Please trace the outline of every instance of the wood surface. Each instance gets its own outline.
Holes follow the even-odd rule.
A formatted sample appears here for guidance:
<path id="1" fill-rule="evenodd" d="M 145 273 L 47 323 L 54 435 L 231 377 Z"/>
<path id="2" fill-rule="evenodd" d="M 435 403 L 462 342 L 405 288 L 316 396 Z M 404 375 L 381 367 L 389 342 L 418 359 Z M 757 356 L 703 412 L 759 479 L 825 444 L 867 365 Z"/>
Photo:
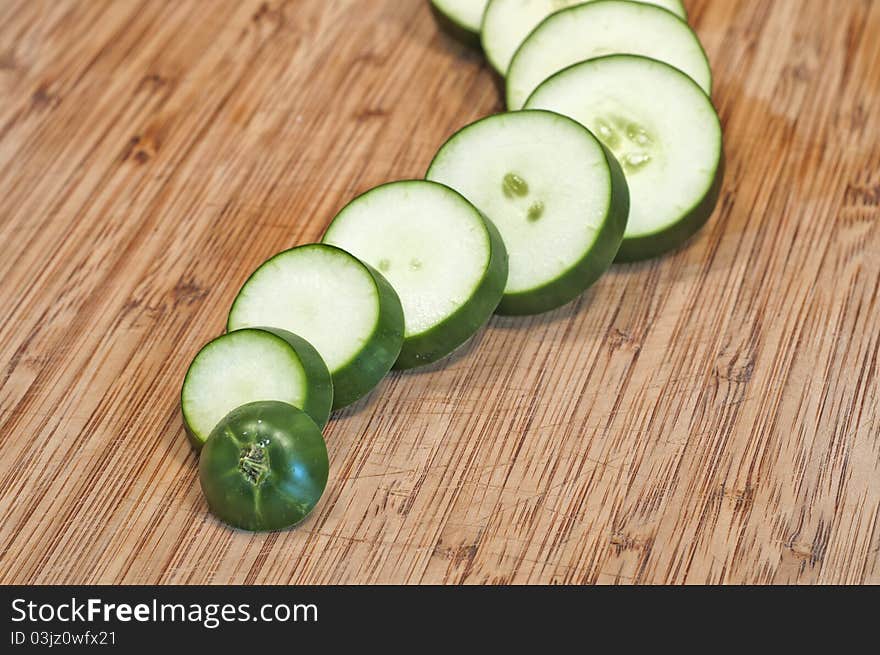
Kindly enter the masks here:
<path id="1" fill-rule="evenodd" d="M 199 346 L 222 331 L 229 303 L 249 272 L 275 251 L 317 239 L 334 213 L 355 194 L 383 181 L 421 176 L 437 147 L 458 127 L 503 107 L 497 83 L 481 56 L 441 34 L 422 0 L 176 1 L 92 0 L 2 0 L 0 7 L 0 480 L 0 583 L 880 583 L 880 3 L 867 0 L 691 0 L 686 7 L 711 59 L 729 164 L 719 209 L 700 235 L 674 254 L 644 264 L 616 266 L 579 301 L 534 319 L 498 318 L 453 358 L 418 372 L 390 375 L 370 397 L 334 417 L 326 432 L 332 469 L 327 491 L 313 515 L 297 529 L 268 535 L 232 531 L 211 517 L 199 490 L 195 455 L 184 436 L 177 402 L 183 373 Z"/>

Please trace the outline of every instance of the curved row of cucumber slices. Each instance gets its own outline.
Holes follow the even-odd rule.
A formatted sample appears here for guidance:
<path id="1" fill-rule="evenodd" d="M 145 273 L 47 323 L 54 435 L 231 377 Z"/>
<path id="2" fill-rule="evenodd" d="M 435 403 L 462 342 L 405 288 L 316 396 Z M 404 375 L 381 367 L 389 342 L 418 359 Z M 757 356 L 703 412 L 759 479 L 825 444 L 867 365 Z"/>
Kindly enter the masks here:
<path id="1" fill-rule="evenodd" d="M 186 431 L 197 450 L 204 445 L 211 461 L 200 466 L 210 508 L 227 522 L 249 529 L 275 529 L 302 519 L 316 503 L 326 481 L 326 450 L 318 437 L 332 410 L 345 407 L 368 394 L 392 368 L 406 369 L 437 362 L 465 344 L 494 314 L 533 314 L 557 308 L 577 298 L 615 262 L 648 258 L 678 247 L 705 223 L 718 200 L 723 168 L 721 125 L 710 98 L 711 76 L 702 46 L 687 24 L 680 0 L 588 0 L 431 0 L 456 29 L 481 34 L 483 47 L 495 69 L 506 71 L 508 111 L 465 125 L 439 148 L 423 179 L 392 182 L 368 190 L 344 206 L 331 221 L 319 243 L 297 246 L 269 258 L 243 283 L 228 313 L 226 333 L 205 345 L 194 358 L 183 381 L 181 404 Z M 299 464 L 308 460 L 309 475 L 296 482 Z M 247 500 L 228 510 L 229 493 Z"/>
<path id="2" fill-rule="evenodd" d="M 635 261 L 659 255 L 683 244 L 706 222 L 718 201 L 724 170 L 721 125 L 710 98 L 712 75 L 701 43 L 686 21 L 687 14 L 680 0 L 488 0 L 479 23 L 481 43 L 489 63 L 505 77 L 507 109 L 543 109 L 569 116 L 591 130 L 620 163 L 629 189 L 630 207 L 625 235 L 616 256 L 616 261 Z M 472 13 L 480 2 L 468 4 Z M 456 10 L 446 5 L 447 14 Z"/>

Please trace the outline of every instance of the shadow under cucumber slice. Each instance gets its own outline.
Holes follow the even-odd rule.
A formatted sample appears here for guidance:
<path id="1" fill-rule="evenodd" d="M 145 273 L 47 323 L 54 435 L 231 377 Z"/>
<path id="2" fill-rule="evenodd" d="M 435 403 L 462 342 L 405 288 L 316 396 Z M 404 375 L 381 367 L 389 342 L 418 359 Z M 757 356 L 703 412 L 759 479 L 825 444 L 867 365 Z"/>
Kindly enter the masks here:
<path id="1" fill-rule="evenodd" d="M 324 244 L 310 244 L 286 250 L 264 262 L 243 285 L 230 310 L 226 328 L 230 331 L 253 326 L 269 326 L 294 332 L 312 344 L 326 363 L 332 377 L 334 394 L 333 408 L 337 409 L 353 403 L 374 388 L 391 368 L 400 351 L 404 329 L 403 313 L 397 294 L 381 274 L 340 248 Z"/>
<path id="2" fill-rule="evenodd" d="M 181 407 L 185 427 L 193 447 L 200 449 L 218 422 L 235 408 L 251 402 L 275 400 L 287 403 L 305 411 L 320 428 L 326 424 L 331 410 L 333 395 L 330 373 L 315 349 L 303 339 L 285 330 L 252 328 L 227 333 L 209 342 L 195 356 L 186 374 L 181 392 Z"/>
<path id="3" fill-rule="evenodd" d="M 432 10 L 443 25 L 443 27 L 455 37 L 464 42 L 479 47 L 479 35 L 484 12 L 489 0 L 430 0 Z"/>
<path id="4" fill-rule="evenodd" d="M 357 197 L 338 213 L 324 235 L 323 242 L 344 248 L 382 273 L 398 294 L 403 307 L 405 326 L 404 343 L 394 368 L 406 369 L 431 363 L 448 355 L 462 345 L 487 322 L 501 300 L 507 278 L 507 254 L 501 238 L 494 226 L 458 192 L 444 185 L 423 180 L 406 180 L 381 185 Z"/>
<path id="5" fill-rule="evenodd" d="M 451 186 L 472 202 L 498 228 L 510 256 L 507 286 L 497 314 L 534 314 L 554 309 L 574 299 L 601 276 L 613 261 L 623 237 L 628 213 L 628 194 L 624 177 L 615 159 L 587 129 L 570 118 L 548 111 L 521 111 L 490 116 L 461 129 L 442 146 L 430 166 L 426 178 Z"/>
<path id="6" fill-rule="evenodd" d="M 630 189 L 631 207 L 625 236 L 617 257 L 618 261 L 643 260 L 671 250 L 686 242 L 706 222 L 716 206 L 722 184 L 724 164 L 721 124 L 710 99 L 690 77 L 666 63 L 634 55 L 610 55 L 576 64 L 554 75 L 539 86 L 527 103 L 528 108 L 552 110 L 570 116 L 592 130 L 616 156 L 623 168 Z"/>

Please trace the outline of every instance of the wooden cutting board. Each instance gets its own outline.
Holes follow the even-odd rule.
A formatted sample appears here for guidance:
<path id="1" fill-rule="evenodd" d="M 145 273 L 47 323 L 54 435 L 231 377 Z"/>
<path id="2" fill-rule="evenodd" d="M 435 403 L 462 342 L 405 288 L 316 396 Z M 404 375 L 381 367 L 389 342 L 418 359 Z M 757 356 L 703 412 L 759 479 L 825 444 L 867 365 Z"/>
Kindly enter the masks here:
<path id="1" fill-rule="evenodd" d="M 195 456 L 182 431 L 177 397 L 184 370 L 201 344 L 222 331 L 228 306 L 249 271 L 280 249 L 317 239 L 333 214 L 355 194 L 383 181 L 421 176 L 436 149 L 456 128 L 502 107 L 498 85 L 479 54 L 443 36 L 422 0 L 68 1 L 4 0 L 0 12 L 0 391 L 0 583 L 57 583 L 853 583 L 880 582 L 880 44 L 880 3 L 867 0 L 691 0 L 686 7 L 713 63 L 716 104 L 725 125 L 728 172 L 718 210 L 699 236 L 673 254 L 641 265 L 616 266 L 578 302 L 534 319 L 495 318 L 462 352 L 425 370 L 391 376 L 370 396 L 335 417 L 326 432 L 331 462 L 330 485 L 314 514 L 299 528 L 271 535 L 232 531 L 211 518 L 198 488 Z"/>

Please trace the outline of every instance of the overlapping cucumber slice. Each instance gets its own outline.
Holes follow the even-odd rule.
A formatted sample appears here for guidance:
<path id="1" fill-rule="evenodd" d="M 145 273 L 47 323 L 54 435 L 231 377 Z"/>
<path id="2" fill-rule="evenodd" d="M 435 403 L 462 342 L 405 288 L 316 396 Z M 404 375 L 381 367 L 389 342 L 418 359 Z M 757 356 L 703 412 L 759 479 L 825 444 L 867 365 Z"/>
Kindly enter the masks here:
<path id="1" fill-rule="evenodd" d="M 501 300 L 507 278 L 507 254 L 498 231 L 459 193 L 443 185 L 422 180 L 392 182 L 375 188 L 356 198 L 339 212 L 324 235 L 323 242 L 344 248 L 382 273 L 397 292 L 403 306 L 405 329 L 403 345 L 395 366 L 404 369 L 431 363 L 449 354 L 464 343 L 489 319 Z"/>
<path id="2" fill-rule="evenodd" d="M 486 57 L 495 70 L 503 76 L 507 73 L 513 55 L 526 38 L 545 18 L 558 11 L 584 2 L 584 0 L 490 0 L 484 15 L 481 31 L 481 41 Z M 652 4 L 671 11 L 681 18 L 687 20 L 686 12 L 680 0 L 639 0 L 648 4 Z"/>
<path id="3" fill-rule="evenodd" d="M 637 54 L 663 61 L 679 69 L 695 80 L 706 93 L 710 93 L 712 78 L 707 58 L 698 38 L 685 21 L 671 12 L 653 5 L 625 0 L 596 0 L 554 13 L 537 26 L 520 46 L 511 60 L 506 79 L 506 97 L 508 109 L 520 109 L 537 86 L 556 72 L 581 61 L 609 54 Z"/>
<path id="4" fill-rule="evenodd" d="M 185 428 L 194 447 L 201 448 L 218 422 L 233 409 L 250 402 L 274 400 L 287 403 L 305 411 L 320 428 L 326 424 L 331 410 L 333 395 L 330 373 L 317 351 L 305 340 L 288 331 L 276 329 L 243 329 L 224 334 L 205 345 L 194 358 L 186 374 L 181 393 L 181 405 Z"/>
<path id="5" fill-rule="evenodd" d="M 399 355 L 403 340 L 404 326 L 403 311 L 397 294 L 381 274 L 342 249 L 324 244 L 310 244 L 284 251 L 265 262 L 253 273 L 240 290 L 229 313 L 227 327 L 229 331 L 254 326 L 267 326 L 291 331 L 305 339 L 315 347 L 330 371 L 334 390 L 333 409 L 349 405 L 370 391 L 388 372 Z"/>
<path id="6" fill-rule="evenodd" d="M 462 129 L 443 145 L 431 164 L 426 177 L 458 190 L 495 224 L 502 236 L 509 255 L 509 274 L 504 294 L 497 311 L 504 314 L 533 314 L 556 308 L 574 299 L 599 277 L 613 261 L 623 237 L 628 213 L 628 192 L 622 171 L 614 158 L 588 130 L 570 118 L 548 111 L 519 111 L 487 117 Z"/>
<path id="7" fill-rule="evenodd" d="M 659 61 L 633 55 L 611 55 L 577 64 L 553 76 L 540 85 L 528 101 L 527 107 L 556 111 L 572 117 L 592 130 L 616 156 L 623 168 L 630 191 L 631 205 L 626 234 L 617 257 L 620 262 L 649 258 L 676 248 L 696 232 L 708 219 L 717 203 L 723 176 L 722 126 L 710 99 L 693 80 L 674 67 Z"/>

